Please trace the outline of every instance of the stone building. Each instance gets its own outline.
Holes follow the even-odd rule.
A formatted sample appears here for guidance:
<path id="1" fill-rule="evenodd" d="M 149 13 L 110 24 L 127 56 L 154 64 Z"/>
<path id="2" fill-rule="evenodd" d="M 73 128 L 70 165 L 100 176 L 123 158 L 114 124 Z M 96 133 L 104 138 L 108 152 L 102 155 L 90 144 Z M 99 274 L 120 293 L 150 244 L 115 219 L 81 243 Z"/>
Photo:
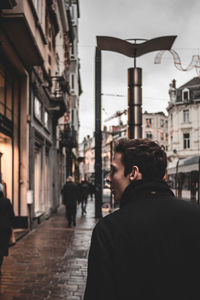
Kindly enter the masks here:
<path id="1" fill-rule="evenodd" d="M 60 189 L 66 175 L 66 153 L 63 149 L 67 147 L 62 141 L 59 126 L 60 118 L 71 109 L 70 72 L 70 50 L 73 39 L 73 29 L 71 25 L 70 3 L 63 0 L 50 0 L 46 1 L 32 0 L 14 0 L 10 1 L 0 1 L 0 133 L 1 177 L 7 197 L 11 199 L 14 207 L 16 218 L 16 226 L 35 226 L 41 219 L 49 216 L 60 204 Z M 70 127 L 71 119 L 65 119 L 66 125 Z"/>
<path id="2" fill-rule="evenodd" d="M 79 120 L 79 97 L 82 92 L 80 74 L 80 63 L 79 59 L 78 46 L 79 38 L 78 33 L 80 13 L 78 0 L 65 0 L 66 5 L 67 9 L 67 14 L 69 22 L 70 33 L 69 35 L 70 41 L 69 64 L 69 80 L 70 94 L 68 106 L 69 108 L 62 118 L 59 121 L 63 143 L 65 147 L 66 153 L 66 176 L 73 175 L 78 182 L 79 180 L 79 155 L 78 144 Z"/>
<path id="3" fill-rule="evenodd" d="M 178 88 L 176 86 L 176 81 L 174 80 L 171 82 L 169 91 L 170 99 L 167 109 L 168 113 L 169 142 L 168 149 L 168 157 L 172 160 L 175 158 L 184 158 L 200 154 L 200 92 L 200 77 L 195 77 L 183 85 Z"/>
<path id="4" fill-rule="evenodd" d="M 148 138 L 158 142 L 161 145 L 167 150 L 168 146 L 168 118 L 163 112 L 149 113 L 145 111 L 142 116 L 142 123 L 143 121 L 142 130 L 143 138 Z"/>

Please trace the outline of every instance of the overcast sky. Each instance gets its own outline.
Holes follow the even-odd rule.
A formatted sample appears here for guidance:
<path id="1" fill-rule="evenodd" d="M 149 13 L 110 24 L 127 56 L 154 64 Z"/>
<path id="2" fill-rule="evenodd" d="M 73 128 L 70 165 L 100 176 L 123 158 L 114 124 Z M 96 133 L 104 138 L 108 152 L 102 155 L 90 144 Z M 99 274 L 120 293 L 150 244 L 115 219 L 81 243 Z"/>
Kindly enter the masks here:
<path id="1" fill-rule="evenodd" d="M 116 37 L 121 39 L 140 38 L 149 39 L 166 35 L 178 35 L 173 48 L 180 56 L 183 67 L 187 67 L 191 61 L 192 55 L 200 55 L 200 0 L 142 0 L 138 1 L 134 0 L 79 0 L 80 8 L 79 31 L 79 53 L 81 68 L 81 79 L 83 92 L 80 98 L 80 142 L 86 134 L 92 135 L 95 127 L 95 122 L 94 115 L 95 111 L 94 104 L 95 95 L 94 86 L 94 80 L 96 36 L 100 35 Z M 175 68 L 172 57 L 170 53 L 165 53 L 163 58 L 161 64 L 154 64 L 154 59 L 157 52 L 153 52 L 137 58 L 137 67 L 141 67 L 143 71 L 143 111 L 153 112 L 162 111 L 166 112 L 166 108 L 169 100 L 168 91 L 170 82 L 176 78 L 177 88 L 197 75 L 195 69 L 187 72 L 181 72 Z M 117 53 L 105 51 L 102 54 L 102 94 L 119 94 L 125 97 L 102 96 L 102 126 L 114 124 L 118 124 L 118 119 L 114 119 L 108 123 L 103 121 L 112 115 L 117 111 L 122 111 L 127 108 L 127 69 L 133 66 L 133 59 Z"/>

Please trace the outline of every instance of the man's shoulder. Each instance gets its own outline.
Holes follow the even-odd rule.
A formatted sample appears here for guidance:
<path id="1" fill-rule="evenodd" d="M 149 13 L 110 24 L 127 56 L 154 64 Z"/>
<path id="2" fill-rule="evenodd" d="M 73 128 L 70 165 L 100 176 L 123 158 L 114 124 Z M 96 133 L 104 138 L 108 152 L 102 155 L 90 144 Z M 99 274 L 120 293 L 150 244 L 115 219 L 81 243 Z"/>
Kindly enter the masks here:
<path id="1" fill-rule="evenodd" d="M 68 187 L 69 186 L 73 186 L 77 184 L 71 181 L 67 181 L 64 186 Z"/>
<path id="2" fill-rule="evenodd" d="M 96 225 L 96 227 L 95 225 L 96 230 L 105 230 L 103 229 L 107 230 L 112 229 L 110 228 L 115 227 L 115 224 L 118 224 L 118 221 L 117 221 L 121 213 L 120 210 L 121 209 L 117 210 L 100 219 Z"/>

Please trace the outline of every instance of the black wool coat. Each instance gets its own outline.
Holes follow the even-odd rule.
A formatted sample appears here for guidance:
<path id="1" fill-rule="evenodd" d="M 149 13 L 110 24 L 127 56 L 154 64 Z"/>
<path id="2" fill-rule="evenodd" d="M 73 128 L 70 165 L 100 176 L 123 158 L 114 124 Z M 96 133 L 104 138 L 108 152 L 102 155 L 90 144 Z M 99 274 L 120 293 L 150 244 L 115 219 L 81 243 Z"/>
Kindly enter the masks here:
<path id="1" fill-rule="evenodd" d="M 9 199 L 8 198 L 0 197 L 0 256 L 6 256 L 8 255 L 9 241 L 11 233 L 11 230 L 14 218 L 14 214 L 12 205 Z"/>
<path id="2" fill-rule="evenodd" d="M 199 277 L 200 267 L 200 208 L 184 200 L 176 199 L 164 181 L 147 181 L 141 180 L 132 183 L 128 186 L 124 193 L 120 203 L 120 209 L 100 220 L 94 229 L 92 236 L 88 262 L 88 275 L 85 293 L 84 300 L 145 300 L 149 299 L 160 300 L 167 300 L 200 299 Z"/>
<path id="3" fill-rule="evenodd" d="M 63 187 L 61 193 L 62 193 L 63 203 L 64 204 L 67 206 L 76 206 L 78 201 L 79 201 L 80 196 L 79 189 L 78 185 L 76 183 L 69 181 L 70 182 L 66 182 Z"/>

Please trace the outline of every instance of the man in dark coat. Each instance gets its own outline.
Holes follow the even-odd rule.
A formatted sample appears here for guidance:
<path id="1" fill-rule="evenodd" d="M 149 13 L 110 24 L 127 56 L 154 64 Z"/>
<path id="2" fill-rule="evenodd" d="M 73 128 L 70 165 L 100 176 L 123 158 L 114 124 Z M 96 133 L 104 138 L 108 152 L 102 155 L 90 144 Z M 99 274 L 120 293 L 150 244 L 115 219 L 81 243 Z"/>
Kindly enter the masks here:
<path id="1" fill-rule="evenodd" d="M 3 262 L 3 258 L 4 256 L 8 256 L 9 242 L 11 234 L 12 227 L 14 218 L 14 214 L 12 205 L 9 199 L 4 197 L 3 193 L 4 192 L 0 191 L 0 275 L 1 273 L 1 267 Z"/>
<path id="2" fill-rule="evenodd" d="M 63 203 L 65 205 L 66 211 L 66 217 L 68 221 L 68 227 L 71 227 L 72 225 L 76 226 L 76 218 L 77 206 L 77 202 L 78 202 L 80 197 L 78 185 L 77 184 L 73 182 L 73 178 L 74 177 L 68 176 L 64 185 L 61 192 L 62 193 Z"/>
<path id="3" fill-rule="evenodd" d="M 88 274 L 84 300 L 145 300 L 150 299 L 159 300 L 200 299 L 199 279 L 200 261 L 200 209 L 191 203 L 175 198 L 168 186 L 163 179 L 166 169 L 167 161 L 165 153 L 159 145 L 147 139 L 137 139 L 133 140 L 121 139 L 116 146 L 110 174 L 108 178 L 116 201 L 120 201 L 120 209 L 100 220 L 93 230 L 88 261 Z"/>

